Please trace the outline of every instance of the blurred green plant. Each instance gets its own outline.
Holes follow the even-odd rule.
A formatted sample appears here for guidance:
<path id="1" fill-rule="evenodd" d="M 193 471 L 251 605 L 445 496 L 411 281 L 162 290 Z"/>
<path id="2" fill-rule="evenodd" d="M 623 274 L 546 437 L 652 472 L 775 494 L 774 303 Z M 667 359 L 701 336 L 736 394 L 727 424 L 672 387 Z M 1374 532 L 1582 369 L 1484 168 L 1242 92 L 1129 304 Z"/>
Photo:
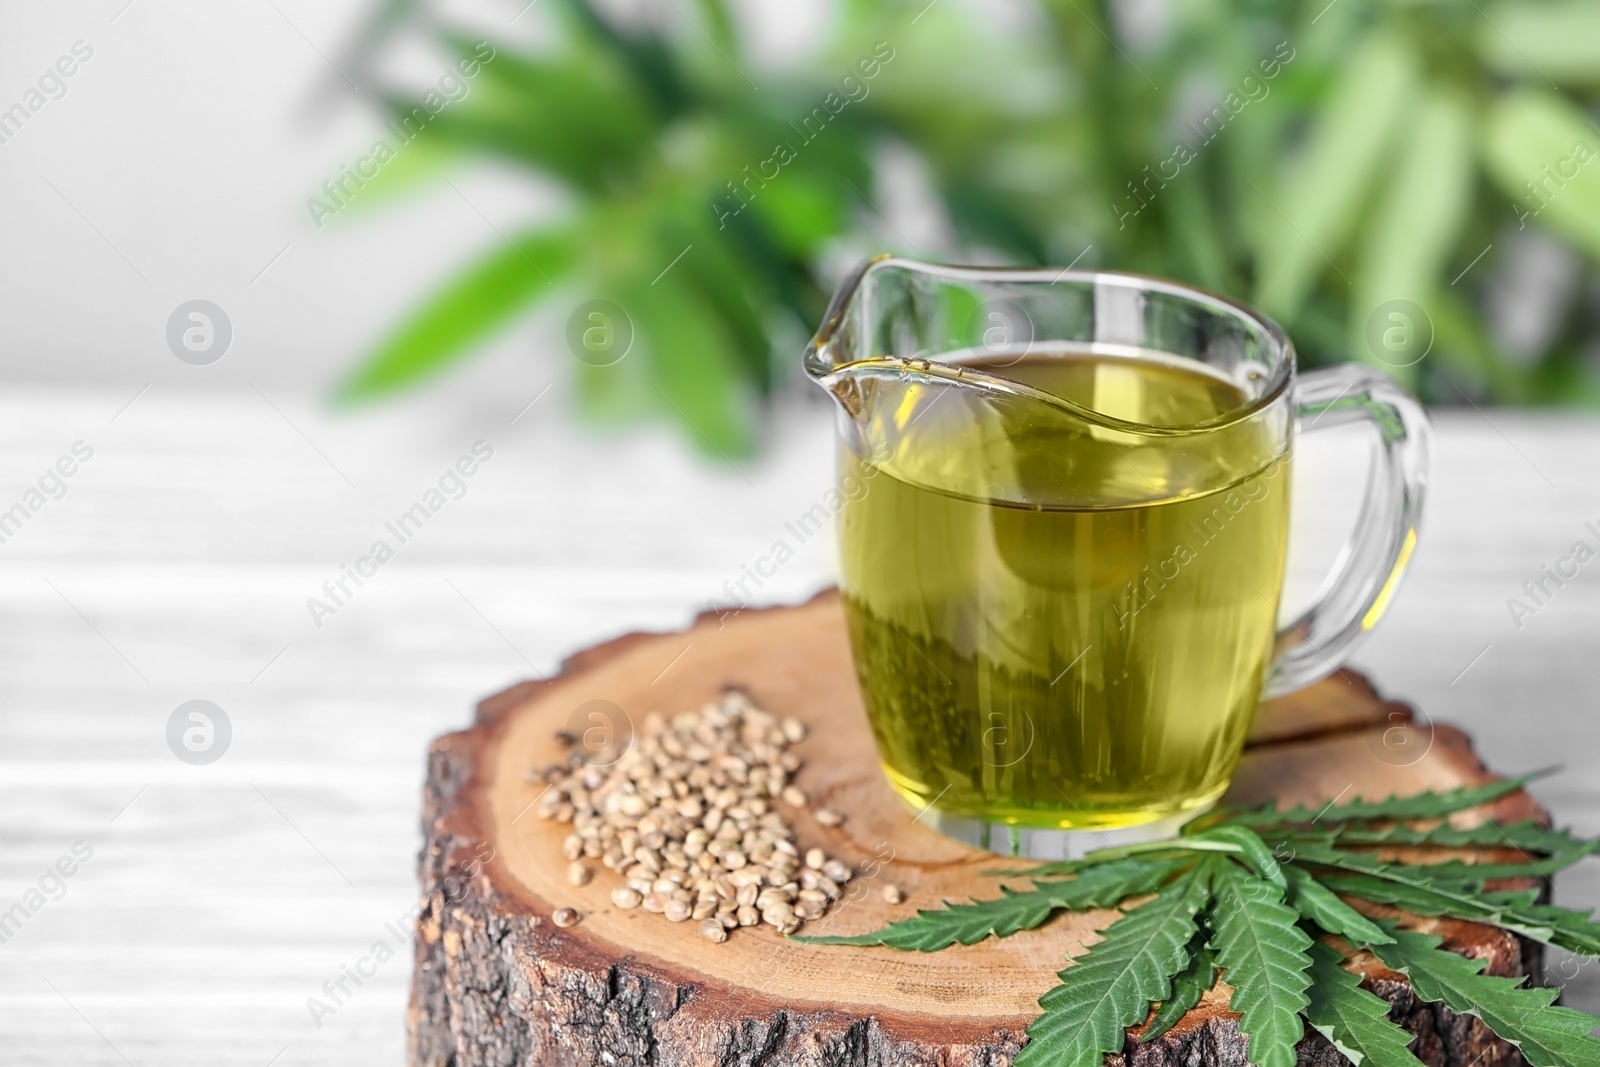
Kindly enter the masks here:
<path id="1" fill-rule="evenodd" d="M 436 113 L 409 154 L 431 165 L 494 157 L 561 183 L 572 205 L 559 221 L 508 234 L 412 314 L 356 370 L 339 395 L 358 401 L 414 384 L 460 358 L 522 311 L 556 293 L 615 301 L 634 322 L 636 355 L 606 367 L 574 362 L 578 394 L 590 414 L 614 421 L 665 413 L 712 451 L 746 455 L 756 446 L 760 406 L 797 362 L 795 342 L 818 324 L 840 253 L 883 248 L 966 261 L 1069 262 L 1176 277 L 1256 303 L 1291 331 L 1306 365 L 1360 358 L 1402 378 L 1429 401 L 1600 402 L 1594 291 L 1600 252 L 1600 130 L 1589 112 L 1600 86 L 1600 5 L 1590 0 L 1343 0 L 1307 6 L 1256 0 L 1018 0 L 1001 26 L 955 1 L 841 0 L 824 41 L 791 70 L 754 69 L 723 0 L 669 3 L 671 30 L 604 15 L 585 0 L 564 0 L 546 15 L 551 43 L 519 51 L 500 41 L 466 99 Z M 1486 306 L 1531 231 L 1553 244 L 1571 283 L 1549 309 L 1536 351 L 1510 351 Z M 884 147 L 912 149 L 948 221 L 952 247 L 917 249 L 878 209 Z M 377 50 L 398 25 L 436 25 L 405 0 L 387 6 L 365 46 Z M 464 35 L 433 29 L 434 40 L 465 56 L 474 47 Z M 412 113 L 418 100 L 385 96 L 396 116 Z M 387 167 L 391 184 L 417 167 Z"/>

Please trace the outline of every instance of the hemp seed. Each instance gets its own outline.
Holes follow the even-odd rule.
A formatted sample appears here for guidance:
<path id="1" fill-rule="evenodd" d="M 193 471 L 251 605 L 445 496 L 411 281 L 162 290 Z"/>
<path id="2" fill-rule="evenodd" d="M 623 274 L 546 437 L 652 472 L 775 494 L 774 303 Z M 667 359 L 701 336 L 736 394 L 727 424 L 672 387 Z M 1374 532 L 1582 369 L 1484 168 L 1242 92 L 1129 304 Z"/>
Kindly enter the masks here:
<path id="1" fill-rule="evenodd" d="M 815 847 L 801 850 L 785 811 L 807 811 L 810 798 L 793 780 L 802 760 L 788 748 L 808 736 L 800 720 L 770 715 L 741 692 L 729 691 L 716 701 L 668 716 L 654 712 L 642 717 L 631 748 L 605 767 L 588 766 L 579 751 L 571 751 L 564 763 L 527 771 L 527 780 L 547 785 L 537 809 L 540 818 L 570 826 L 561 843 L 569 884 L 582 887 L 594 879 L 593 861 L 617 876 L 610 897 L 618 909 L 642 908 L 674 922 L 695 921 L 706 939 L 721 943 L 735 927 L 765 924 L 790 934 L 803 922 L 822 917 L 841 896 L 840 886 L 855 876 L 851 866 Z M 812 813 L 819 824 L 830 827 L 843 823 L 841 813 L 825 806 Z M 571 908 L 554 921 L 582 919 Z"/>

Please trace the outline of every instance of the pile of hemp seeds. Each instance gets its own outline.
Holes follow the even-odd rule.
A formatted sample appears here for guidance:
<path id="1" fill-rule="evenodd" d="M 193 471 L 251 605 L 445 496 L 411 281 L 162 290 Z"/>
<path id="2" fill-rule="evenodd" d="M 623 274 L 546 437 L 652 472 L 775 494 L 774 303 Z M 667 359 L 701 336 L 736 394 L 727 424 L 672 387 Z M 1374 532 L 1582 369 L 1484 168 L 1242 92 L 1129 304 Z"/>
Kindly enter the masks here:
<path id="1" fill-rule="evenodd" d="M 794 718 L 779 718 L 757 707 L 744 693 L 731 689 L 718 701 L 667 717 L 651 712 L 619 756 L 571 751 L 565 763 L 529 772 L 529 780 L 547 784 L 537 810 L 543 819 L 572 824 L 563 844 L 569 883 L 579 887 L 592 881 L 595 860 L 623 880 L 610 893 L 617 908 L 642 908 L 677 923 L 694 920 L 705 938 L 723 943 L 734 929 L 767 924 L 786 934 L 827 913 L 855 873 L 848 865 L 814 847 L 802 854 L 783 808 L 806 810 L 809 798 L 792 781 L 802 762 L 789 748 L 806 738 L 806 727 Z M 839 812 L 823 806 L 812 813 L 818 824 L 832 828 L 845 821 Z M 581 918 L 573 908 L 562 908 L 552 917 L 558 926 L 571 926 Z M 904 899 L 897 887 L 887 886 L 882 897 L 892 904 Z"/>

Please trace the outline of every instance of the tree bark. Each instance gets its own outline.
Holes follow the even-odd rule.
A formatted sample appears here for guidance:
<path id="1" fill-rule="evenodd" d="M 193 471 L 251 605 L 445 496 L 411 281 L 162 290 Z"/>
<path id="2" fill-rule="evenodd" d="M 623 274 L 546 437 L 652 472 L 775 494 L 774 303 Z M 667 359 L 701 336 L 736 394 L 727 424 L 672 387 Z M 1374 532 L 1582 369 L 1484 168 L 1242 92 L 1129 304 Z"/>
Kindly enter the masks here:
<path id="1" fill-rule="evenodd" d="M 1036 931 L 930 954 L 788 942 L 767 926 L 736 930 L 727 943 L 713 945 L 688 924 L 610 905 L 617 877 L 602 867 L 583 888 L 565 882 L 564 824 L 545 822 L 531 809 L 541 787 L 523 774 L 560 758 L 559 735 L 604 700 L 620 711 L 619 730 L 644 713 L 694 707 L 735 685 L 771 712 L 798 717 L 810 727 L 797 782 L 812 798 L 849 814 L 843 826 L 824 827 L 803 813 L 793 819 L 802 849 L 815 844 L 870 873 L 849 884 L 857 892 L 804 930 L 808 933 L 860 933 L 949 899 L 996 895 L 995 857 L 962 846 L 922 826 L 883 781 L 859 701 L 837 598 L 826 594 L 801 607 L 702 618 L 684 633 L 625 636 L 572 657 L 556 679 L 520 684 L 481 703 L 473 727 L 435 740 L 429 754 L 419 871 L 423 896 L 409 1014 L 410 1062 L 418 1067 L 539 1064 L 782 1067 L 809 1065 L 1001 1067 L 1010 1063 L 1065 957 L 1079 953 L 1116 914 L 1106 911 L 1060 915 Z M 1306 804 L 1447 788 L 1491 779 L 1461 731 L 1418 723 L 1408 706 L 1382 700 L 1364 678 L 1346 671 L 1264 707 L 1227 802 Z M 1417 1000 L 1404 979 L 1364 954 L 1353 961 L 1369 987 L 1394 1006 L 1390 1017 L 1418 1036 L 1415 1052 L 1429 1067 L 1513 1067 L 1521 1057 L 1476 1020 Z M 1115 1067 L 1245 1065 L 1245 1043 L 1221 985 L 1166 1036 L 1107 1059 Z M 1487 959 L 1491 974 L 1539 976 L 1539 954 L 1510 933 L 1446 919 L 1431 925 L 1454 951 Z M 1319 1035 L 1310 1031 L 1299 1048 L 1299 1064 L 1320 1067 L 1349 1063 Z M 1520 791 L 1488 806 L 1487 816 L 1504 822 L 1545 815 Z M 580 924 L 559 929 L 550 918 L 562 906 L 578 910 Z M 905 903 L 885 903 L 883 885 L 901 888 Z"/>

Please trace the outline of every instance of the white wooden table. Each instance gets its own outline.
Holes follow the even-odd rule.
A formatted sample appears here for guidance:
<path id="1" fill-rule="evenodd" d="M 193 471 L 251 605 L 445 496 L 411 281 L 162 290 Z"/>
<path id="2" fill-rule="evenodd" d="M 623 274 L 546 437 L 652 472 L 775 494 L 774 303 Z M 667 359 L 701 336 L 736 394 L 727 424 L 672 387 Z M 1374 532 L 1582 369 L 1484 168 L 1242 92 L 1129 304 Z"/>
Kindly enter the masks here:
<path id="1" fill-rule="evenodd" d="M 570 423 L 558 386 L 525 411 L 526 396 L 445 411 L 419 401 L 334 419 L 313 404 L 246 390 L 128 394 L 10 390 L 0 404 L 0 510 L 8 508 L 80 439 L 94 455 L 0 547 L 0 906 L 40 904 L 0 945 L 0 1057 L 5 1063 L 276 1065 L 400 1062 L 410 954 L 389 931 L 413 905 L 419 790 L 427 739 L 464 723 L 478 696 L 553 668 L 563 654 L 621 630 L 681 626 L 781 537 L 799 551 L 758 593 L 762 603 L 801 599 L 829 580 L 832 543 L 795 544 L 783 525 L 810 508 L 830 482 L 831 423 L 820 405 L 779 412 L 764 459 L 740 470 L 693 455 L 665 432 L 605 438 Z M 1469 729 L 1500 771 L 1566 765 L 1534 790 L 1562 821 L 1600 833 L 1600 719 L 1595 718 L 1600 562 L 1586 567 L 1518 630 L 1505 601 L 1563 555 L 1600 513 L 1600 425 L 1573 415 L 1465 411 L 1440 416 L 1430 517 L 1413 574 L 1378 637 L 1356 657 L 1388 691 Z M 318 627 L 306 606 L 480 439 L 495 451 L 447 504 Z M 223 707 L 233 736 L 222 758 L 200 767 L 177 760 L 165 740 L 169 715 L 194 698 Z M 317 1021 L 307 1003 L 385 940 L 395 955 Z M 1336 536 L 1336 503 L 1297 486 L 1297 538 L 1327 548 Z M 1558 962 L 1570 1003 L 1600 1009 L 1600 967 Z M 1600 872 L 1587 866 L 1560 881 L 1562 902 L 1600 903 Z M 80 841 L 93 855 L 59 884 L 45 874 Z"/>

